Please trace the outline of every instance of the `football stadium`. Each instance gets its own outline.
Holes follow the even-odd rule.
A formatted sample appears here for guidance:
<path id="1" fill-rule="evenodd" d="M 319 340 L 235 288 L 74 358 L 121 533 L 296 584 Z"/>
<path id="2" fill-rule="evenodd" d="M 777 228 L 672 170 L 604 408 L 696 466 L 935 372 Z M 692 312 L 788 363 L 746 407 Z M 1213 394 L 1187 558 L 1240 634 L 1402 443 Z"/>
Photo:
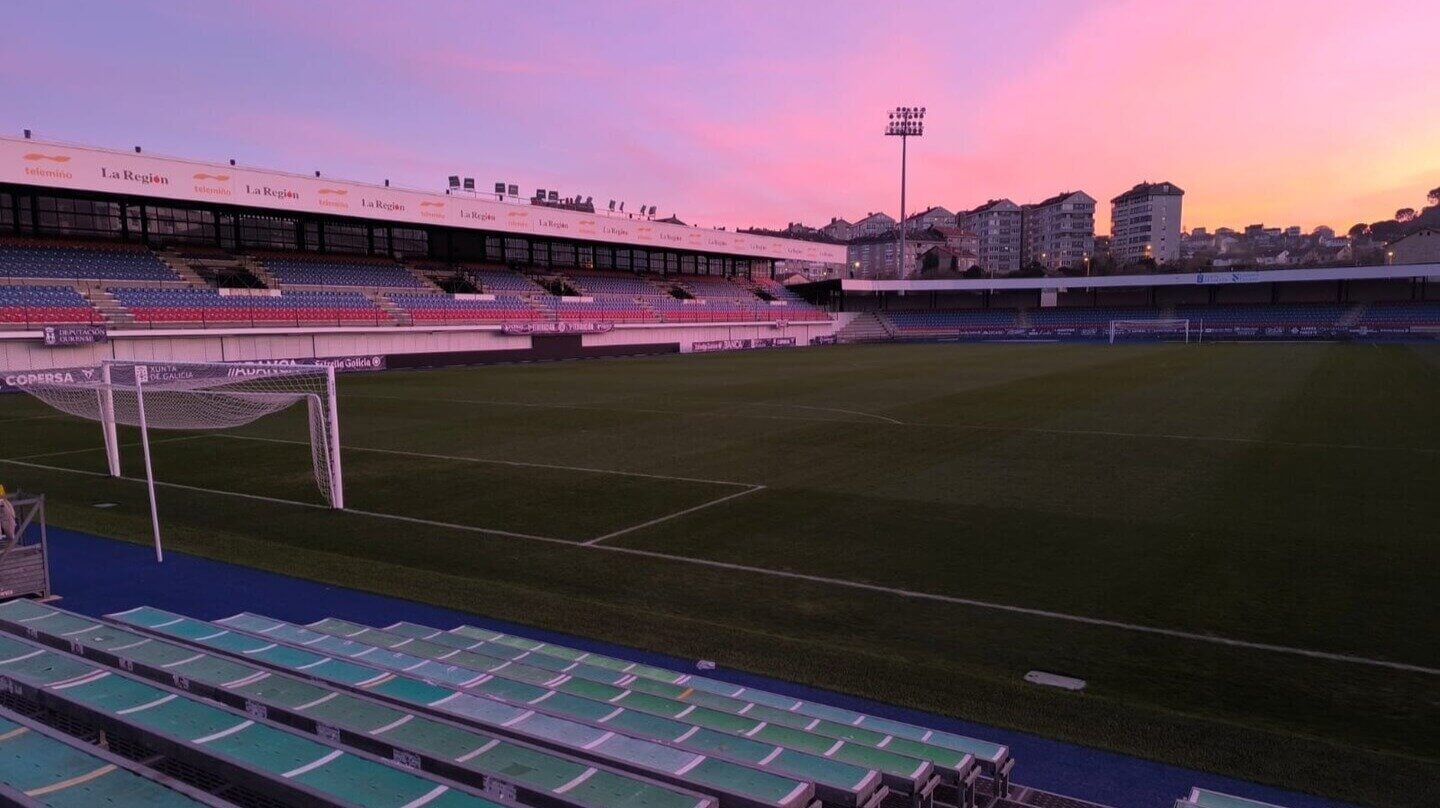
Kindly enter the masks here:
<path id="1" fill-rule="evenodd" d="M 1422 89 L 1440 85 L 1434 47 L 1440 4 L 1216 0 L 845 3 L 496 2 L 54 0 L 7 5 L 0 30 L 0 690 L 0 808 L 1440 808 L 1440 109 Z"/>
<path id="2" fill-rule="evenodd" d="M 1440 264 L 1158 276 L 776 282 L 782 261 L 845 261 L 833 245 L 19 138 L 0 139 L 0 334 L 4 478 L 25 519 L 22 541 L 0 568 L 11 600 L 0 606 L 0 796 L 17 804 L 632 806 L 1425 806 L 1440 800 L 1436 517 L 1440 515 Z"/>

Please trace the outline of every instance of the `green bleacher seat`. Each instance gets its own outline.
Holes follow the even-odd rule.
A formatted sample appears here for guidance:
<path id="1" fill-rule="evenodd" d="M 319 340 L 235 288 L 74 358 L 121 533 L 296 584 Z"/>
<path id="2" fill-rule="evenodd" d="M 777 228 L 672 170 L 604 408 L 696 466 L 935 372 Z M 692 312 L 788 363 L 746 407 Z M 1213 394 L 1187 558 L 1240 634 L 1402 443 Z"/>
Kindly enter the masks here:
<path id="1" fill-rule="evenodd" d="M 80 647 L 88 657 L 110 659 L 144 677 L 169 682 L 174 675 L 185 678 L 192 691 L 217 701 L 247 709 L 260 705 L 275 719 L 309 732 L 333 732 L 345 743 L 393 759 L 403 752 L 421 760 L 424 769 L 444 769 L 446 776 L 474 785 L 512 787 L 527 801 L 598 808 L 714 808 L 714 800 L 500 738 L 449 722 L 417 714 L 376 700 L 216 654 L 198 653 L 195 646 L 150 637 L 31 601 L 16 601 L 0 606 L 0 626 L 11 631 L 34 630 L 40 639 L 61 647 Z M 222 636 L 208 638 L 210 643 L 238 650 L 255 645 L 232 640 L 244 636 L 226 633 L 232 642 Z"/>

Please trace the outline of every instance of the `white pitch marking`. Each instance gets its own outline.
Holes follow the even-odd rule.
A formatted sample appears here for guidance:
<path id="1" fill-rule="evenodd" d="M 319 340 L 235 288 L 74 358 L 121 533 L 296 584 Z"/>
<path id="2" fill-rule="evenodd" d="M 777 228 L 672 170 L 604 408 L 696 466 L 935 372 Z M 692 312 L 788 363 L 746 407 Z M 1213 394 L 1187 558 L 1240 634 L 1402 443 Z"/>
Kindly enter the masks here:
<path id="1" fill-rule="evenodd" d="M 341 450 L 377 453 L 398 456 L 523 467 L 540 468 L 653 479 L 658 479 L 716 485 L 743 486 L 752 486 L 757 484 L 751 483 L 609 469 L 486 458 L 418 452 L 371 447 L 344 445 Z M 260 437 L 236 434 L 218 433 L 214 437 L 264 442 L 310 446 L 308 441 Z"/>
<path id="2" fill-rule="evenodd" d="M 1293 448 L 1311 448 L 1365 451 L 1405 451 L 1440 455 L 1440 448 L 1398 446 L 1394 447 L 1353 444 L 1334 444 L 1315 442 L 1274 441 L 1256 438 L 1150 433 L 1135 433 L 1118 431 L 1051 428 L 974 424 L 900 421 L 872 413 L 797 405 L 782 405 L 810 409 L 827 410 L 883 419 L 898 426 L 944 429 L 1032 433 L 1037 434 L 1126 438 L 1271 445 Z M 487 400 L 447 399 L 417 399 L 409 397 L 384 396 L 365 394 L 348 394 L 354 397 L 409 401 L 420 403 L 436 402 L 506 406 L 653 413 L 709 418 L 722 417 L 800 421 L 831 424 L 860 423 L 855 421 L 719 411 L 692 412 L 630 408 Z M 235 435 L 225 435 L 225 437 L 246 437 Z"/>
<path id="3" fill-rule="evenodd" d="M 1225 646 L 1292 655 L 1436 676 L 1440 676 L 1440 668 L 1233 638 L 994 602 L 885 586 L 830 577 L 605 544 L 591 545 L 567 539 L 531 535 L 384 513 L 346 509 L 346 513 L 474 533 L 505 536 L 602 552 L 610 552 L 772 577 L 788 579 L 890 595 L 910 599 L 938 602 L 1121 630 Z M 327 505 L 156 481 L 159 486 L 330 511 Z M 108 477 L 105 473 L 51 466 L 0 458 L 1 463 L 94 477 Z M 126 477 L 127 481 L 139 483 L 144 480 Z M 1436 452 L 1440 450 L 1414 449 L 1413 451 Z"/>
<path id="4" fill-rule="evenodd" d="M 711 500 L 701 504 L 602 535 L 581 544 L 585 546 L 594 546 L 606 540 L 649 527 L 668 521 L 744 496 L 763 490 L 766 486 L 756 485 L 748 489 Z"/>
<path id="5" fill-rule="evenodd" d="M 862 411 L 846 409 L 825 407 L 811 406 L 796 404 L 774 404 L 768 406 L 787 406 L 797 408 L 832 412 L 855 415 L 878 419 L 896 425 L 910 425 L 899 420 L 886 416 Z"/>
<path id="6" fill-rule="evenodd" d="M 56 457 L 104 450 L 105 446 L 95 446 L 78 449 L 67 450 L 27 455 L 6 459 L 17 461 Z M 151 445 L 179 442 L 193 440 L 210 436 L 205 434 L 200 434 L 166 438 L 150 441 Z M 133 448 L 140 447 L 141 443 L 123 443 L 118 448 Z"/>

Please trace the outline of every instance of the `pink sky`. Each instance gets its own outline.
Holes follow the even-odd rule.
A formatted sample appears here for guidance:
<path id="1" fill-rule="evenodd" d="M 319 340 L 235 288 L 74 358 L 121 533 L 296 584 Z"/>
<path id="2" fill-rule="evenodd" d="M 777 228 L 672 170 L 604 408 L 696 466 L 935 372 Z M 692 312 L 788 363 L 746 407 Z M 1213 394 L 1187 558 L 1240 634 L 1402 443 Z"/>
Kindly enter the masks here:
<path id="1" fill-rule="evenodd" d="M 1107 0 L 1095 2 L 760 2 L 294 3 L 277 1 L 240 4 L 34 2 L 9 11 L 1 34 L 0 101 L 9 129 L 33 128 L 38 136 L 192 156 L 433 188 L 452 172 L 475 176 L 483 188 L 497 179 L 657 207 L 701 225 L 775 226 L 898 209 L 898 143 L 881 135 L 887 107 L 927 105 L 927 133 L 910 151 L 910 207 L 965 208 L 1002 195 L 1023 202 L 1078 188 L 1104 201 L 1142 180 L 1171 180 L 1186 190 L 1185 226 L 1348 225 L 1388 217 L 1399 207 L 1423 205 L 1426 190 L 1440 185 L 1440 77 L 1435 45 L 1440 2 Z M 1104 206 L 1096 229 L 1109 230 Z"/>

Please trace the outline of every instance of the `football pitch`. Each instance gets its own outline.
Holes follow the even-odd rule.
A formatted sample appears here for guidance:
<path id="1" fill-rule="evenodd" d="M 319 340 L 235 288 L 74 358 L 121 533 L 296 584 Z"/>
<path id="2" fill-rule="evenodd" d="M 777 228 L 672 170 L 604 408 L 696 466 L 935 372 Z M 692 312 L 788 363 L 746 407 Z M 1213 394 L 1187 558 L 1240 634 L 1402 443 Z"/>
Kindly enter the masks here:
<path id="1" fill-rule="evenodd" d="M 340 377 L 346 513 L 325 509 L 312 480 L 303 414 L 290 411 L 227 434 L 154 433 L 159 505 L 168 548 L 740 668 L 881 700 L 1373 805 L 1440 805 L 1440 347 L 1327 344 L 1161 345 L 884 345 L 505 366 Z M 0 482 L 49 495 L 51 523 L 141 542 L 150 540 L 144 485 L 105 477 L 99 429 L 16 394 L 0 398 Z M 1082 694 L 1046 689 L 1022 680 L 1033 669 L 1086 678 Z M 136 432 L 122 430 L 127 475 L 142 476 Z"/>

